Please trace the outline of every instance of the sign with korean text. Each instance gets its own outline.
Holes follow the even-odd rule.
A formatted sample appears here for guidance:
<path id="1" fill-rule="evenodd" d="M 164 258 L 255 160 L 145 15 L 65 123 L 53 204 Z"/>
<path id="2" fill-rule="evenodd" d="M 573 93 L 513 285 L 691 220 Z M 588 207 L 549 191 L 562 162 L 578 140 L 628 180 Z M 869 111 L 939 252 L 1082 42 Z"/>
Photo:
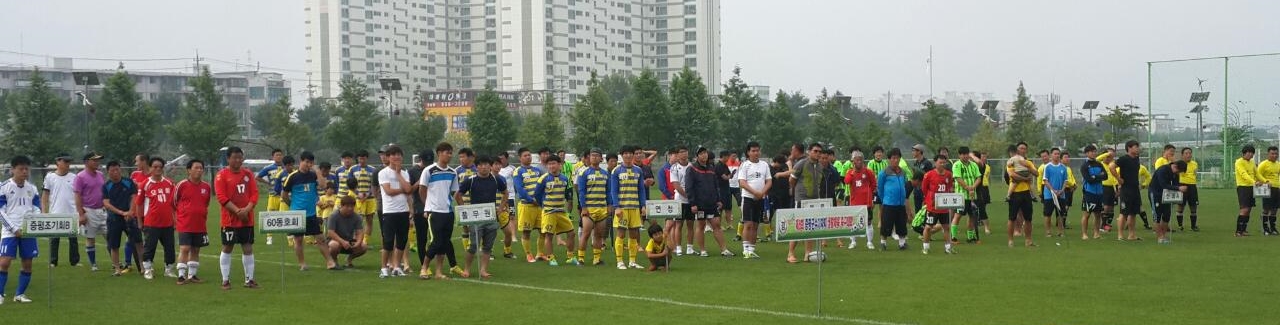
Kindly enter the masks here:
<path id="1" fill-rule="evenodd" d="M 23 220 L 22 231 L 22 236 L 27 237 L 69 237 L 76 236 L 78 231 L 78 216 L 73 214 L 30 214 Z"/>
<path id="2" fill-rule="evenodd" d="M 270 234 L 273 233 L 301 233 L 306 231 L 306 217 L 304 211 L 294 211 L 280 211 L 260 212 L 257 224 L 260 228 L 262 233 Z"/>
<path id="3" fill-rule="evenodd" d="M 868 213 L 868 206 L 839 206 L 839 207 L 784 209 L 779 209 L 774 217 L 775 227 L 775 240 L 780 241 L 789 241 L 812 240 L 858 236 L 863 236 L 867 235 Z"/>
<path id="4" fill-rule="evenodd" d="M 1183 203 L 1184 198 L 1182 192 L 1175 190 L 1170 190 L 1166 189 L 1162 191 L 1161 202 L 1167 204 L 1179 204 Z"/>
<path id="5" fill-rule="evenodd" d="M 682 212 L 682 208 L 680 203 L 674 200 L 648 200 L 645 205 L 649 219 L 670 219 L 680 217 Z"/>
<path id="6" fill-rule="evenodd" d="M 963 195 L 960 193 L 935 193 L 934 200 L 933 202 L 936 209 L 950 209 L 948 210 L 963 209 L 965 206 L 965 201 Z"/>
<path id="7" fill-rule="evenodd" d="M 1261 184 L 1263 185 L 1254 186 L 1253 191 L 1255 198 L 1271 198 L 1271 190 L 1269 184 Z"/>
<path id="8" fill-rule="evenodd" d="M 497 218 L 496 205 L 493 203 L 479 203 L 481 204 L 460 205 L 455 208 L 457 215 L 459 224 L 464 225 L 480 225 L 497 223 Z"/>
<path id="9" fill-rule="evenodd" d="M 808 200 L 802 200 L 799 205 L 799 208 L 826 208 L 832 206 L 832 199 L 810 199 Z"/>

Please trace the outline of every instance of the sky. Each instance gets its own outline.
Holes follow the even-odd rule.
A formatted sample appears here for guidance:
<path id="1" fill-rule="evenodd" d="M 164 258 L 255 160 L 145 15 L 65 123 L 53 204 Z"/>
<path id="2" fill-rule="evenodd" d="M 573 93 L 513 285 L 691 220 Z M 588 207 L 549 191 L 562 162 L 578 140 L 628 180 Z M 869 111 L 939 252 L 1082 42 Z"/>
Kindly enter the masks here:
<path id="1" fill-rule="evenodd" d="M 1280 52 L 1280 1 L 1193 1 L 1115 0 L 1031 1 L 968 0 L 964 1 L 721 0 L 722 80 L 727 80 L 733 66 L 741 66 L 747 83 L 812 94 L 823 88 L 869 98 L 890 92 L 928 95 L 930 83 L 926 65 L 932 47 L 933 90 L 938 97 L 946 91 L 990 92 L 1009 99 L 1021 80 L 1032 94 L 1056 92 L 1064 102 L 1102 101 L 1103 106 L 1134 102 L 1144 107 L 1147 100 L 1147 61 Z M 198 51 L 201 56 L 226 62 L 209 61 L 215 70 L 236 70 L 235 62 L 256 64 L 285 73 L 299 91 L 305 83 L 304 2 L 295 0 L 164 1 L 160 0 L 0 0 L 0 51 L 89 58 L 191 58 Z M 1255 119 L 1280 119 L 1280 56 L 1232 60 L 1229 106 L 1256 113 Z M 1161 109 L 1181 115 L 1189 92 L 1198 90 L 1195 78 L 1205 79 L 1212 100 L 1221 108 L 1223 75 L 1221 60 L 1153 65 L 1152 102 Z M 190 60 L 126 62 L 128 68 L 177 70 L 191 64 Z M 0 52 L 0 65 L 45 64 L 45 58 Z M 77 68 L 115 68 L 116 61 L 76 61 Z"/>

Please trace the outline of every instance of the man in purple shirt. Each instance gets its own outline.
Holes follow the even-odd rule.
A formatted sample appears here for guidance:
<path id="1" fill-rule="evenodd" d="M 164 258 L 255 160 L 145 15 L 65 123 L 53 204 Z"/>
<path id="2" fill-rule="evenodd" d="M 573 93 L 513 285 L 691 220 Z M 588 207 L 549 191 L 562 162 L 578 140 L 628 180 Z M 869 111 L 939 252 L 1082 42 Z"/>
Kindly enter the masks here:
<path id="1" fill-rule="evenodd" d="M 99 154 L 91 152 L 84 157 L 85 169 L 77 174 L 73 184 L 76 207 L 82 232 L 85 237 L 85 250 L 91 266 L 91 271 L 97 271 L 95 239 L 98 235 L 107 233 L 106 221 L 108 216 L 103 208 L 104 203 L 102 190 L 105 182 L 104 175 L 98 171 L 99 161 L 103 158 Z"/>

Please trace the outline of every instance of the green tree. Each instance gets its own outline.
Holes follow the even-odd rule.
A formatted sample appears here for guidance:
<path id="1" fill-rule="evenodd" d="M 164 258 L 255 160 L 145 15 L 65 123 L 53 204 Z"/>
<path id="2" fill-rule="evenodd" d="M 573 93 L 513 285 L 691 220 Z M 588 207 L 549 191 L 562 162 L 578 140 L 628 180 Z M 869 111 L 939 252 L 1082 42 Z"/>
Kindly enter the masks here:
<path id="1" fill-rule="evenodd" d="M 687 145 L 707 145 L 717 132 L 716 117 L 707 88 L 698 74 L 686 66 L 671 82 L 670 96 L 673 114 L 677 122 L 672 125 L 675 143 Z"/>
<path id="2" fill-rule="evenodd" d="M 476 99 L 475 107 L 467 118 L 467 128 L 472 149 L 477 152 L 496 153 L 507 150 L 516 139 L 516 131 L 513 127 L 512 115 L 507 109 L 506 105 L 492 88 L 488 86 Z"/>
<path id="3" fill-rule="evenodd" d="M 963 106 L 955 124 L 955 130 L 957 135 L 964 139 L 972 139 L 973 134 L 976 132 L 982 121 L 986 120 L 986 117 L 979 111 L 977 106 L 972 100 L 968 100 Z"/>
<path id="4" fill-rule="evenodd" d="M 759 138 L 763 155 L 768 156 L 786 149 L 790 143 L 801 137 L 801 131 L 794 125 L 793 114 L 787 101 L 789 97 L 784 91 L 778 91 L 774 101 L 765 112 L 763 120 L 768 124 L 760 127 Z M 728 147 L 740 150 L 745 147 L 746 140 L 741 140 L 735 143 L 730 143 Z"/>
<path id="5" fill-rule="evenodd" d="M 1129 105 L 1107 107 L 1109 113 L 1100 117 L 1101 122 L 1107 125 L 1107 131 L 1104 135 L 1104 142 L 1111 144 L 1117 144 L 1136 139 L 1139 134 L 1140 129 L 1145 127 L 1147 118 L 1144 114 L 1137 112 L 1136 107 Z"/>
<path id="6" fill-rule="evenodd" d="M 617 73 L 602 77 L 600 82 L 603 88 L 612 101 L 611 104 L 615 107 L 621 107 L 626 100 L 630 97 L 636 77 L 626 73 Z"/>
<path id="7" fill-rule="evenodd" d="M 889 145 L 892 138 L 892 131 L 887 127 L 888 119 L 882 112 L 877 112 L 861 108 L 855 108 L 853 116 L 850 117 L 854 126 L 855 127 L 847 129 L 847 140 L 843 142 L 856 147 L 862 148 L 864 152 L 869 152 L 871 148 L 878 145 L 885 146 Z"/>
<path id="8" fill-rule="evenodd" d="M 534 148 L 548 147 L 549 148 L 562 148 L 564 145 L 564 140 L 565 136 L 562 122 L 562 116 L 559 111 L 552 96 L 547 96 L 542 107 L 542 113 L 530 114 L 526 117 L 527 121 L 521 127 L 518 139 L 527 147 Z"/>
<path id="9" fill-rule="evenodd" d="M 917 142 L 925 144 L 927 148 L 935 149 L 953 145 L 957 138 L 955 131 L 955 112 L 946 103 L 937 103 L 933 100 L 929 100 L 923 104 L 924 108 L 920 115 L 919 128 L 907 128 L 902 131 Z"/>
<path id="10" fill-rule="evenodd" d="M 160 125 L 170 125 L 178 118 L 178 114 L 181 108 L 183 96 L 179 94 L 169 93 L 162 93 L 155 100 L 151 101 L 151 105 L 154 106 L 159 115 Z M 171 144 L 172 140 L 168 132 L 156 132 L 156 143 L 159 145 L 166 145 Z"/>
<path id="11" fill-rule="evenodd" d="M 593 72 L 588 84 L 588 92 L 586 96 L 579 99 L 575 104 L 571 113 L 574 132 L 573 138 L 569 141 L 570 147 L 575 150 L 580 150 L 594 147 L 605 148 L 616 148 L 616 137 L 619 124 L 614 118 L 616 114 L 612 100 L 602 87 L 596 74 Z"/>
<path id="12" fill-rule="evenodd" d="M 273 147 L 277 146 L 287 154 L 299 153 L 307 145 L 313 141 L 312 130 L 300 122 L 293 119 L 294 111 L 288 96 L 284 96 L 277 102 L 267 105 L 262 108 L 266 116 L 267 132 L 263 133 L 265 141 Z"/>
<path id="13" fill-rule="evenodd" d="M 374 145 L 382 133 L 383 115 L 377 111 L 376 104 L 368 100 L 370 93 L 366 85 L 362 82 L 348 78 L 340 82 L 341 93 L 338 98 L 338 104 L 332 111 L 333 120 L 324 131 L 330 147 L 339 150 L 366 150 Z"/>
<path id="14" fill-rule="evenodd" d="M 982 121 L 974 134 L 970 143 L 971 149 L 983 152 L 991 155 L 991 157 L 1003 157 L 1004 151 L 1009 144 L 1002 133 L 994 122 L 988 121 Z"/>
<path id="15" fill-rule="evenodd" d="M 734 67 L 733 75 L 723 87 L 723 93 L 720 97 L 722 115 L 717 119 L 720 121 L 718 129 L 722 131 L 718 133 L 716 144 L 722 147 L 733 147 L 750 140 L 756 140 L 760 130 L 771 126 L 761 124 L 770 120 L 764 120 L 764 109 L 757 94 L 753 91 L 741 77 L 741 67 Z"/>
<path id="16" fill-rule="evenodd" d="M 1017 91 L 1017 95 L 1008 124 L 1003 126 L 1006 131 L 1007 139 L 1012 142 L 1016 142 L 1020 141 L 1025 142 L 1032 148 L 1048 148 L 1050 145 L 1047 135 L 1047 118 L 1036 118 L 1036 112 L 1037 108 L 1034 102 L 1028 96 L 1022 82 L 1020 82 Z"/>
<path id="17" fill-rule="evenodd" d="M 101 97 L 96 101 L 97 108 L 95 126 L 92 130 L 95 148 L 107 157 L 124 159 L 140 152 L 150 152 L 158 147 L 156 134 L 161 119 L 159 111 L 152 104 L 143 102 L 141 97 L 135 90 L 135 83 L 125 72 L 121 71 L 108 78 Z"/>
<path id="18" fill-rule="evenodd" d="M 798 91 L 789 94 L 787 100 L 789 108 L 792 111 L 793 121 L 796 126 L 802 130 L 804 130 L 812 127 L 812 119 L 808 114 L 812 112 L 809 109 L 810 99 Z M 800 140 L 801 139 L 795 139 L 791 141 Z"/>
<path id="19" fill-rule="evenodd" d="M 307 105 L 302 109 L 296 112 L 298 122 L 307 127 L 313 135 L 324 135 L 331 120 L 330 112 L 334 109 L 330 103 L 323 99 L 314 98 L 308 101 Z M 313 136 L 311 143 L 304 146 L 308 148 L 324 148 L 329 146 L 323 144 L 324 136 Z"/>
<path id="20" fill-rule="evenodd" d="M 181 152 L 209 161 L 214 161 L 218 150 L 226 144 L 229 139 L 238 136 L 238 127 L 236 121 L 236 114 L 225 106 L 222 100 L 222 95 L 216 89 L 209 70 L 205 68 L 198 77 L 191 79 L 190 84 L 194 91 L 188 95 L 179 111 L 178 117 L 173 123 L 168 125 L 167 129 L 174 142 L 181 147 Z"/>
<path id="21" fill-rule="evenodd" d="M 644 68 L 632 84 L 631 94 L 625 102 L 622 111 L 627 127 L 619 129 L 626 144 L 637 145 L 647 148 L 661 148 L 671 146 L 674 142 L 674 135 L 670 131 L 670 126 L 675 125 L 669 100 L 659 84 L 653 71 Z M 607 149 L 616 149 L 611 147 Z"/>
<path id="22" fill-rule="evenodd" d="M 851 126 L 850 121 L 846 121 L 844 117 L 840 115 L 839 110 L 835 101 L 831 99 L 826 89 L 823 88 L 808 109 L 812 115 L 813 126 L 810 128 L 809 141 L 821 143 L 830 146 L 836 142 L 845 140 L 847 129 Z"/>
<path id="23" fill-rule="evenodd" d="M 57 97 L 37 68 L 32 70 L 28 88 L 6 96 L 4 123 L 0 123 L 0 133 L 5 134 L 0 140 L 0 144 L 5 156 L 25 155 L 40 163 L 51 162 L 59 152 L 68 150 L 69 138 L 63 128 L 66 108 L 66 102 Z"/>
<path id="24" fill-rule="evenodd" d="M 1074 153 L 1079 152 L 1080 149 L 1089 144 L 1096 143 L 1098 139 L 1097 135 L 1103 133 L 1097 126 L 1082 119 L 1074 119 L 1064 124 L 1057 127 L 1057 134 L 1067 142 L 1066 149 L 1070 149 Z"/>
<path id="25" fill-rule="evenodd" d="M 403 122 L 399 128 L 399 137 L 396 142 L 406 151 L 406 155 L 410 156 L 424 150 L 434 150 L 435 145 L 443 140 L 447 129 L 446 118 L 438 114 L 426 112 L 421 108 L 416 107 L 402 112 L 401 116 L 394 119 Z M 483 152 L 478 154 L 494 154 L 489 152 Z"/>

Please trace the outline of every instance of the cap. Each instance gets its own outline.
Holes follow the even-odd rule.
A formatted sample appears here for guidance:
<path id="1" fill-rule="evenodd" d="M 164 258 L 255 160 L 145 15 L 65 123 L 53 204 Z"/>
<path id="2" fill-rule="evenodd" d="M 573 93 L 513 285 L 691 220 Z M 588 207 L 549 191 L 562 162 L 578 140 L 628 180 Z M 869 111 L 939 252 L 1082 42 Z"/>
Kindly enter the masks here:
<path id="1" fill-rule="evenodd" d="M 390 149 L 390 147 L 395 145 L 394 143 L 391 143 L 383 145 L 378 149 L 378 153 L 380 154 L 384 153 Z"/>
<path id="2" fill-rule="evenodd" d="M 83 160 L 87 161 L 94 160 L 99 160 L 103 158 L 101 155 L 95 152 L 90 152 L 85 155 L 84 156 Z"/>
<path id="3" fill-rule="evenodd" d="M 589 150 L 589 153 L 603 154 L 603 151 L 599 148 L 594 147 Z"/>
<path id="4" fill-rule="evenodd" d="M 55 158 L 56 161 L 63 161 L 70 162 L 74 159 L 67 153 L 59 153 Z"/>
<path id="5" fill-rule="evenodd" d="M 917 144 L 913 146 L 912 147 L 913 150 L 917 150 L 921 152 L 925 152 L 925 146 L 922 144 Z"/>

